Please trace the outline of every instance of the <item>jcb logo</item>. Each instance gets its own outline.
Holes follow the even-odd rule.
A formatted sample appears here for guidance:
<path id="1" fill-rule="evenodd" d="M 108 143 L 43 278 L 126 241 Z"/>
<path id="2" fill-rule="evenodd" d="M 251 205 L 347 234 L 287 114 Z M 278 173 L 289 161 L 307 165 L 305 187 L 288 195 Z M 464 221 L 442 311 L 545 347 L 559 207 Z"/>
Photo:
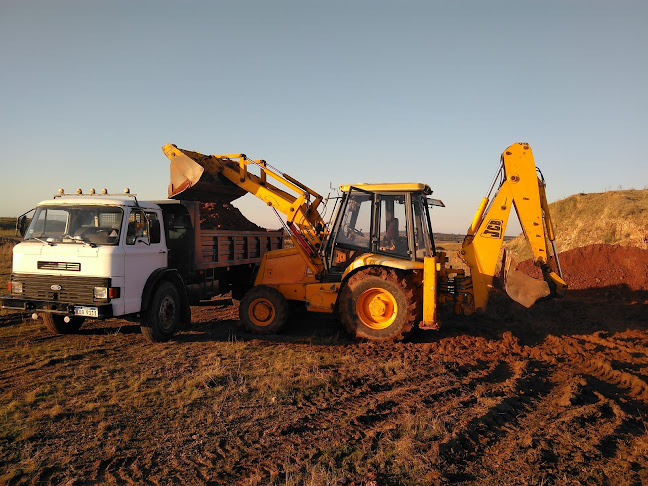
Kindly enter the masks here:
<path id="1" fill-rule="evenodd" d="M 498 239 L 502 237 L 502 228 L 503 220 L 497 220 L 493 219 L 488 222 L 485 229 L 481 234 L 481 236 L 491 238 L 496 238 Z"/>

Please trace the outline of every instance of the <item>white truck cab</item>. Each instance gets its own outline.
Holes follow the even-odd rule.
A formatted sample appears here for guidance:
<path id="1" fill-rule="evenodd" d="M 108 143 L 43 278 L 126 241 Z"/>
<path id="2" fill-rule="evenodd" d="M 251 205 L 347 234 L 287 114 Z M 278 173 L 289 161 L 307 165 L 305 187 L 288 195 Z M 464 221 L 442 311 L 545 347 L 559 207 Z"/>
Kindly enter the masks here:
<path id="1" fill-rule="evenodd" d="M 24 232 L 24 241 L 14 247 L 13 266 L 9 295 L 2 297 L 3 307 L 42 313 L 46 327 L 55 332 L 73 332 L 79 329 L 85 317 L 104 318 L 146 313 L 147 320 L 161 321 L 149 327 L 152 340 L 164 340 L 171 335 L 177 326 L 188 303 L 182 280 L 167 265 L 167 244 L 161 224 L 163 219 L 160 206 L 150 202 L 139 202 L 133 194 L 125 197 L 63 195 L 39 203 L 29 225 L 25 231 L 25 217 L 18 221 Z M 162 286 L 165 295 L 158 295 L 160 284 L 153 276 L 167 273 L 165 280 L 170 284 Z M 151 309 L 151 300 L 160 300 L 158 309 Z"/>

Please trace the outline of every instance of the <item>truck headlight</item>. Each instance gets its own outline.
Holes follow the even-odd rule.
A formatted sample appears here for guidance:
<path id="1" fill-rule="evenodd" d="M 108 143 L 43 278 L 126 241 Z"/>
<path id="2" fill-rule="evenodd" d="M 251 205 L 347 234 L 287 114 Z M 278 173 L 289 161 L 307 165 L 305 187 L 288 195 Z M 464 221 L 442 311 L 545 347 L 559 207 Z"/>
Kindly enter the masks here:
<path id="1" fill-rule="evenodd" d="M 21 282 L 11 281 L 10 286 L 10 290 L 12 294 L 22 294 L 23 290 L 23 283 Z"/>
<path id="2" fill-rule="evenodd" d="M 108 299 L 108 288 L 106 287 L 94 287 L 94 298 L 100 300 Z"/>

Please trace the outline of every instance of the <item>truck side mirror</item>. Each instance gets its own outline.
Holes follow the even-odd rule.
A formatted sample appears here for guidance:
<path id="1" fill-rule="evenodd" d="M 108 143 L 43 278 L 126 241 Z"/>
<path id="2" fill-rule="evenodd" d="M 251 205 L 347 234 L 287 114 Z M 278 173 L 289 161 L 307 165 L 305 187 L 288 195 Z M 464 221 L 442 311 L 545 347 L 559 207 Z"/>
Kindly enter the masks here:
<path id="1" fill-rule="evenodd" d="M 151 240 L 150 240 L 152 244 L 160 243 L 161 239 L 161 230 L 160 221 L 156 219 L 150 221 L 150 236 Z"/>
<path id="2" fill-rule="evenodd" d="M 24 237 L 25 233 L 26 233 L 27 219 L 26 215 L 22 215 L 17 218 L 16 229 L 16 234 L 20 236 L 21 238 Z"/>

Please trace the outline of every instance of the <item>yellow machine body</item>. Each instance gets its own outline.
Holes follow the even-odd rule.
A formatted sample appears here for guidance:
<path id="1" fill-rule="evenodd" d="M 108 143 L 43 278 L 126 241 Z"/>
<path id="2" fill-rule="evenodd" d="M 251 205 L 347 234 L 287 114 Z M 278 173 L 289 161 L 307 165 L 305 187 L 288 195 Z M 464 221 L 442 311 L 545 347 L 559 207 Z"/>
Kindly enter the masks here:
<path id="1" fill-rule="evenodd" d="M 165 144 L 163 151 L 171 161 L 171 181 L 168 197 L 195 199 L 205 201 L 230 201 L 246 193 L 252 194 L 286 216 L 285 228 L 290 235 L 294 247 L 268 252 L 264 255 L 252 288 L 259 295 L 249 299 L 250 326 L 263 333 L 274 330 L 272 317 L 283 312 L 277 294 L 288 300 L 305 302 L 308 310 L 327 313 L 339 311 L 348 330 L 349 310 L 357 307 L 357 320 L 375 334 L 357 333 L 359 337 L 381 340 L 405 305 L 422 328 L 438 329 L 438 306 L 449 302 L 457 313 L 470 313 L 485 309 L 496 269 L 511 208 L 515 209 L 538 266 L 543 270 L 544 282 L 526 278 L 515 271 L 515 262 L 509 257 L 505 263 L 505 286 L 509 295 L 525 306 L 550 293 L 562 296 L 567 286 L 561 277 L 550 268 L 548 241 L 553 243 L 554 235 L 544 188 L 544 181 L 538 178 L 531 150 L 527 143 L 513 144 L 502 154 L 499 175 L 501 179 L 495 195 L 491 198 L 495 183 L 480 205 L 467 233 L 460 254 L 471 271 L 466 275 L 464 270 L 447 267 L 446 253 L 435 251 L 427 206 L 444 204 L 428 197 L 433 192 L 428 185 L 417 183 L 391 183 L 340 185 L 344 198 L 354 191 L 374 198 L 371 224 L 373 240 L 377 238 L 378 217 L 373 215 L 381 195 L 392 195 L 392 213 L 395 197 L 407 198 L 409 223 L 413 226 L 414 200 L 420 203 L 429 221 L 420 220 L 417 229 L 407 228 L 407 234 L 400 239 L 409 241 L 409 258 L 378 251 L 374 242 L 371 251 L 349 248 L 335 254 L 335 246 L 345 223 L 341 215 L 330 228 L 325 224 L 317 210 L 323 198 L 307 186 L 271 167 L 264 160 L 250 160 L 244 154 L 222 155 L 205 155 Z M 428 231 L 431 242 L 424 248 L 412 244 L 422 231 Z M 409 302 L 401 299 L 397 286 L 402 286 Z M 249 172 L 250 165 L 259 168 L 259 176 Z M 366 236 L 362 231 L 353 228 L 359 234 Z"/>

